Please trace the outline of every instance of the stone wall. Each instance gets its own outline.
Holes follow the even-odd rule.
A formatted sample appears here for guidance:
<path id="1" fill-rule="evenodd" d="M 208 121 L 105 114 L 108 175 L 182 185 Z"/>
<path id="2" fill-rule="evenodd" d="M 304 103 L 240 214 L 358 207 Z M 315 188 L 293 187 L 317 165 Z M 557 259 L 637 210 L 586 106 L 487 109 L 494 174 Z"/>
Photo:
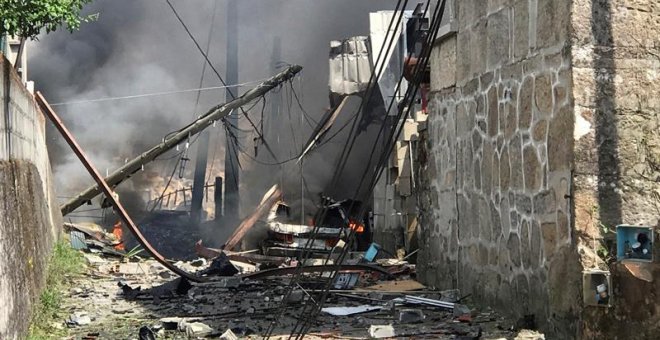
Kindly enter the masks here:
<path id="1" fill-rule="evenodd" d="M 620 264 L 607 264 L 595 254 L 599 247 L 608 248 L 614 235 L 603 233 L 603 227 L 612 228 L 619 224 L 656 226 L 656 235 L 660 209 L 660 98 L 660 2 L 655 0 L 615 1 L 593 0 L 573 0 L 571 27 L 574 35 L 572 50 L 575 114 L 575 229 L 585 269 L 596 267 L 612 271 L 615 303 L 612 309 L 586 307 L 583 311 L 582 335 L 586 338 L 624 338 L 632 335 L 636 338 L 655 338 L 660 332 L 660 269 L 657 264 L 644 266 L 651 279 L 651 283 L 637 277 Z M 655 253 L 660 255 L 660 248 L 656 239 Z"/>
<path id="2" fill-rule="evenodd" d="M 572 214 L 570 201 L 573 159 L 573 112 L 571 58 L 569 39 L 570 2 L 549 0 L 503 0 L 497 1 L 465 0 L 457 2 L 457 32 L 440 38 L 435 44 L 432 59 L 430 107 L 427 129 L 422 135 L 420 186 L 420 252 L 418 262 L 420 277 L 427 283 L 443 288 L 459 288 L 464 294 L 471 294 L 475 302 L 501 308 L 517 317 L 533 314 L 542 330 L 559 338 L 574 338 L 581 285 L 581 272 L 571 226 Z"/>
<path id="3" fill-rule="evenodd" d="M 0 302 L 0 339 L 15 339 L 24 338 L 28 328 L 33 304 L 38 301 L 39 294 L 44 282 L 47 264 L 53 244 L 59 235 L 62 219 L 52 185 L 50 168 L 45 140 L 45 120 L 35 103 L 31 94 L 27 91 L 10 63 L 0 53 L 0 110 L 2 117 L 0 124 Z"/>

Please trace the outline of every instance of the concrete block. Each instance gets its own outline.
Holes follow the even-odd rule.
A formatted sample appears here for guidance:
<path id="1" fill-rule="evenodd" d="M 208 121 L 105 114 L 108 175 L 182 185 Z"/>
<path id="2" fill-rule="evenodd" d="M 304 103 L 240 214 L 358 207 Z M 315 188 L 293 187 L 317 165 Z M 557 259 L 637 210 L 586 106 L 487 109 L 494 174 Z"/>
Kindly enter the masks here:
<path id="1" fill-rule="evenodd" d="M 457 57 L 456 52 L 457 36 L 453 35 L 437 43 L 432 50 L 430 61 L 431 67 L 431 90 L 438 90 L 454 86 L 456 82 Z"/>
<path id="2" fill-rule="evenodd" d="M 416 140 L 417 138 L 417 125 L 419 124 L 412 119 L 407 119 L 403 127 L 403 140 L 406 141 Z"/>

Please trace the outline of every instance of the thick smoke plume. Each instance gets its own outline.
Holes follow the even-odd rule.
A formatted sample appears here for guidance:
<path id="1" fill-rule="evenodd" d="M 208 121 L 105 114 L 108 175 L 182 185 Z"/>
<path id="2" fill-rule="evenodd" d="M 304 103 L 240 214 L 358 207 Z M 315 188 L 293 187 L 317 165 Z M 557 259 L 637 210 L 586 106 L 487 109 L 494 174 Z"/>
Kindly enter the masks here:
<path id="1" fill-rule="evenodd" d="M 52 104 L 194 88 L 198 88 L 204 60 L 164 1 L 96 0 L 85 12 L 98 14 L 98 21 L 82 25 L 80 31 L 72 34 L 62 31 L 45 36 L 30 44 L 29 75 Z M 313 128 L 303 119 L 292 92 L 291 85 L 311 118 L 317 121 L 328 107 L 328 50 L 330 40 L 367 34 L 369 29 L 368 12 L 395 8 L 394 0 L 345 0 L 323 1 L 293 0 L 239 0 L 239 83 L 270 78 L 273 41 L 279 37 L 281 44 L 281 62 L 305 66 L 301 76 L 265 97 L 264 122 L 267 141 L 282 161 L 299 153 Z M 102 172 L 111 171 L 162 139 L 166 134 L 183 126 L 213 105 L 224 101 L 224 90 L 203 91 L 197 106 L 195 92 L 130 99 L 59 105 L 55 107 L 81 144 Z M 246 155 L 241 156 L 242 215 L 247 214 L 269 187 L 277 182 L 283 186 L 285 197 L 293 206 L 301 207 L 301 195 L 305 196 L 305 212 L 312 213 L 320 191 L 343 199 L 353 196 L 372 144 L 375 127 L 361 136 L 338 186 L 328 187 L 341 151 L 346 141 L 348 128 L 305 160 L 303 165 L 306 187 L 300 182 L 300 165 L 293 162 L 280 167 L 255 164 Z M 210 31 L 209 57 L 224 77 L 225 65 L 226 1 L 175 1 L 171 1 L 204 49 Z M 77 159 L 56 133 L 50 133 L 49 144 L 59 195 L 66 198 L 93 183 Z M 177 151 L 172 151 L 120 186 L 124 192 L 131 191 L 131 205 L 143 207 L 149 196 L 157 195 L 173 171 Z M 223 161 L 226 136 L 219 123 L 211 132 L 209 178 L 223 174 Z M 254 132 L 238 132 L 245 152 L 254 157 Z M 219 86 L 220 82 L 207 66 L 203 87 Z M 335 126 L 340 126 L 354 113 L 358 102 L 353 100 Z M 192 178 L 195 152 L 194 143 L 188 153 L 191 160 L 184 172 L 184 178 Z M 258 160 L 273 162 L 263 145 L 258 145 Z M 261 102 L 250 111 L 251 118 L 259 124 L 262 107 Z M 271 102 L 279 97 L 282 105 L 279 114 L 271 113 Z M 241 129 L 251 130 L 249 124 L 242 118 Z M 210 26 L 215 11 L 215 25 Z"/>

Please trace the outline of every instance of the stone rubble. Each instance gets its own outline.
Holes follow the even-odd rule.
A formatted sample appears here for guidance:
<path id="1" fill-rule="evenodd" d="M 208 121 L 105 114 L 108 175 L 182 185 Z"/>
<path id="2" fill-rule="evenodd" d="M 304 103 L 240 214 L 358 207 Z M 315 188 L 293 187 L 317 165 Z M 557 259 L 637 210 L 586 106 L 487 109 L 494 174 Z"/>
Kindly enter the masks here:
<path id="1" fill-rule="evenodd" d="M 69 320 L 61 322 L 68 334 L 67 339 L 137 339 L 140 330 L 147 326 L 158 339 L 179 339 L 212 337 L 226 339 L 260 339 L 273 321 L 278 320 L 274 338 L 287 338 L 297 319 L 300 307 L 311 298 L 304 289 L 311 289 L 310 282 L 305 282 L 288 297 L 285 310 L 280 310 L 289 280 L 286 276 L 257 280 L 242 280 L 238 277 L 216 277 L 205 283 L 195 283 L 172 276 L 163 275 L 167 270 L 152 260 L 144 260 L 133 265 L 104 257 L 104 262 L 90 267 L 87 274 L 77 279 L 64 302 Z M 513 323 L 491 312 L 480 313 L 466 307 L 471 314 L 471 322 L 460 322 L 449 309 L 423 305 L 406 306 L 391 300 L 405 295 L 400 292 L 376 291 L 363 291 L 363 285 L 372 282 L 362 276 L 359 287 L 330 294 L 325 307 L 351 307 L 369 304 L 384 307 L 357 315 L 335 316 L 321 313 L 307 334 L 306 339 L 337 338 L 367 338 L 373 335 L 394 334 L 401 337 L 434 338 L 475 338 L 481 334 L 490 339 L 501 338 L 513 339 L 516 334 L 511 328 Z M 436 292 L 426 290 L 421 296 L 431 299 L 458 299 L 458 291 Z M 414 290 L 405 294 L 417 294 Z M 123 267 L 129 270 L 114 270 Z"/>

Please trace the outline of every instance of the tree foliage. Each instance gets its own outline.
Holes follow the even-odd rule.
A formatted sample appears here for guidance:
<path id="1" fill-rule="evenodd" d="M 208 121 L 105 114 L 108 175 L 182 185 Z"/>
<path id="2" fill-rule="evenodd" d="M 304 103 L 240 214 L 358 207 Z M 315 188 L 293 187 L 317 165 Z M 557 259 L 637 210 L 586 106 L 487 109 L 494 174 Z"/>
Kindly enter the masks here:
<path id="1" fill-rule="evenodd" d="M 0 0 L 0 20 L 2 24 L 0 27 L 0 36 L 6 34 L 13 36 L 34 39 L 43 28 L 48 33 L 54 31 L 61 26 L 65 26 L 70 32 L 79 29 L 81 22 L 89 21 L 93 17 L 89 16 L 83 18 L 80 13 L 84 5 L 93 0 Z"/>

